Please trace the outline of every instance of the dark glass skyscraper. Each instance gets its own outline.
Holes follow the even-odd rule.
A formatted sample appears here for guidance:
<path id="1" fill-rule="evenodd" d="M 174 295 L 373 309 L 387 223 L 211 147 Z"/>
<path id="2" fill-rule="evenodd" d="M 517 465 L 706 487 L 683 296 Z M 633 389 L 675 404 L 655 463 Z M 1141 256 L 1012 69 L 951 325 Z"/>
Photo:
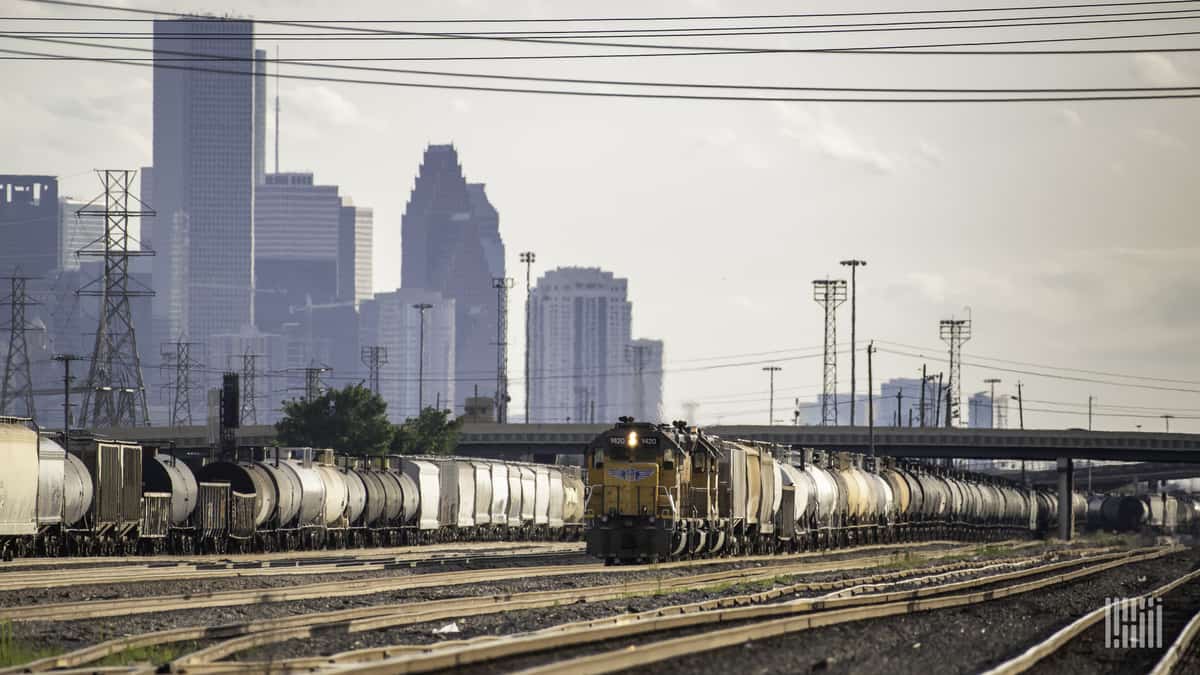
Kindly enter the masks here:
<path id="1" fill-rule="evenodd" d="M 252 21 L 210 19 L 155 20 L 155 59 L 153 88 L 153 207 L 157 213 L 148 237 L 156 251 L 153 280 L 155 289 L 154 313 L 162 341 L 185 337 L 202 343 L 212 334 L 236 332 L 253 321 L 253 214 L 256 168 L 262 167 L 263 144 L 256 142 L 256 112 L 260 117 L 265 111 L 255 109 L 256 68 Z M 181 69 L 172 52 L 219 58 L 221 72 Z"/>
<path id="2" fill-rule="evenodd" d="M 473 395 L 477 386 L 480 396 L 494 396 L 496 380 L 497 295 L 491 279 L 505 276 L 504 247 L 499 231 L 499 215 L 487 198 L 484 184 L 467 184 L 454 145 L 432 145 L 427 148 L 402 221 L 402 288 L 436 291 L 455 302 L 455 413 L 463 414 L 465 398 Z"/>

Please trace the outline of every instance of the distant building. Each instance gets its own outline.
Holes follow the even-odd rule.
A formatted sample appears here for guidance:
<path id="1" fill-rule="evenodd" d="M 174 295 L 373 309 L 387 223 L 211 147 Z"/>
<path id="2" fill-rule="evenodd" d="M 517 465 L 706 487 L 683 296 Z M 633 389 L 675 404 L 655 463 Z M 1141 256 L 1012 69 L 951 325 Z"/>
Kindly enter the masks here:
<path id="1" fill-rule="evenodd" d="M 18 266 L 23 274 L 34 276 L 45 275 L 58 266 L 61 254 L 59 231 L 60 211 L 57 178 L 53 176 L 33 175 L 0 175 L 0 242 L 0 274 L 11 274 Z"/>
<path id="2" fill-rule="evenodd" d="M 995 401 L 995 410 L 993 416 L 993 404 L 989 392 L 981 391 L 970 396 L 968 400 L 968 428 L 1007 428 L 1008 397 L 1001 397 Z"/>
<path id="3" fill-rule="evenodd" d="M 631 304 L 627 298 L 627 280 L 597 268 L 566 267 L 546 272 L 532 291 L 531 316 L 530 416 L 532 422 L 607 422 L 630 413 L 632 409 L 628 348 L 631 342 Z"/>
<path id="4" fill-rule="evenodd" d="M 627 370 L 631 373 L 632 401 L 631 413 L 636 419 L 650 422 L 669 421 L 663 419 L 663 382 L 664 348 L 662 340 L 636 339 L 631 341 L 627 354 Z"/>
<path id="5" fill-rule="evenodd" d="M 253 371 L 254 409 L 256 414 L 245 421 L 246 424 L 272 424 L 281 418 L 281 405 L 284 400 L 299 396 L 300 392 L 287 392 L 288 383 L 285 340 L 282 335 L 265 333 L 248 324 L 236 333 L 215 334 L 210 336 L 203 352 L 192 355 L 195 360 L 208 364 L 211 375 L 198 373 L 192 390 L 193 418 L 195 424 L 202 424 L 205 418 L 197 404 L 203 402 L 207 389 L 220 385 L 220 372 L 227 370 L 241 374 Z M 248 382 L 242 382 L 242 391 L 249 394 Z M 248 407 L 248 401 L 242 401 L 244 407 Z"/>
<path id="6" fill-rule="evenodd" d="M 268 173 L 256 196 L 254 253 L 256 304 L 256 325 L 265 332 L 278 332 L 292 312 L 311 304 L 320 305 L 336 302 L 338 298 L 339 233 L 341 228 L 342 202 L 336 185 L 315 185 L 312 173 Z"/>
<path id="7" fill-rule="evenodd" d="M 153 276 L 156 289 L 154 312 L 164 340 L 182 336 L 203 343 L 212 335 L 234 333 L 254 321 L 254 199 L 257 167 L 263 165 L 264 144 L 255 140 L 256 130 L 264 130 L 262 97 L 255 94 L 256 85 L 263 85 L 262 53 L 253 49 L 253 22 L 237 20 L 174 19 L 154 21 L 154 53 L 171 65 L 172 51 L 220 59 L 223 72 L 200 72 L 155 66 L 153 73 L 153 139 L 152 206 L 157 213 L 145 235 L 156 251 Z"/>
<path id="8" fill-rule="evenodd" d="M 358 303 L 370 298 L 373 290 L 373 209 L 355 205 L 349 197 L 343 197 L 339 217 L 338 252 L 338 301 Z"/>
<path id="9" fill-rule="evenodd" d="M 421 405 L 453 410 L 459 384 L 455 381 L 456 361 L 456 302 L 436 292 L 401 288 L 393 292 L 380 293 L 360 304 L 359 347 L 380 346 L 386 349 L 387 363 L 380 368 L 380 393 L 388 405 L 388 416 L 393 423 L 399 423 L 418 414 Z M 421 365 L 421 312 L 413 306 L 422 303 L 432 305 L 425 313 L 423 375 Z"/>
<path id="10" fill-rule="evenodd" d="M 483 184 L 467 184 L 455 148 L 451 145 L 431 145 L 426 149 L 402 221 L 402 288 L 434 291 L 455 302 L 455 362 L 457 387 L 454 410 L 463 412 L 466 398 L 477 389 L 482 396 L 494 396 L 496 377 L 497 291 L 492 287 L 493 279 L 505 277 L 504 247 L 498 228 L 499 215 L 488 199 Z"/>
<path id="11" fill-rule="evenodd" d="M 876 418 L 874 423 L 878 426 L 911 426 L 920 426 L 922 393 L 922 380 L 918 378 L 893 378 L 880 384 L 880 397 L 875 402 Z M 925 382 L 924 398 L 926 426 L 935 426 L 935 418 L 937 407 L 936 382 Z"/>
<path id="12" fill-rule="evenodd" d="M 76 213 L 86 206 L 87 202 L 67 197 L 59 197 L 60 214 L 58 240 L 61 244 L 59 252 L 57 268 L 61 270 L 79 270 L 80 260 L 76 253 L 86 248 L 99 248 L 103 240 L 105 229 L 105 220 L 103 215 L 89 214 L 85 215 Z M 146 335 L 146 339 L 152 339 L 151 335 Z"/>

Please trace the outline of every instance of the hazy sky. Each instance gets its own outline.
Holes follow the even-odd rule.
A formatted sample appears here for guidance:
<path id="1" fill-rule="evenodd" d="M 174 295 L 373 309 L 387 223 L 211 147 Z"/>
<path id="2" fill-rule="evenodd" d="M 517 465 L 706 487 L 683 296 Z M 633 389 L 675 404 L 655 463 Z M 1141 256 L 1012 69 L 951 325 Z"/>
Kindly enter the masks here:
<path id="1" fill-rule="evenodd" d="M 821 387 L 820 361 L 814 357 L 822 341 L 822 315 L 812 298 L 811 279 L 844 274 L 836 262 L 851 256 L 870 261 L 859 277 L 859 349 L 870 338 L 923 348 L 879 347 L 925 354 L 932 373 L 946 367 L 937 321 L 973 312 L 974 336 L 965 349 L 964 396 L 996 375 L 1005 394 L 1024 381 L 1027 426 L 1086 427 L 1086 397 L 1096 395 L 1098 414 L 1133 413 L 1147 418 L 1096 416 L 1096 429 L 1163 429 L 1160 412 L 1174 412 L 1171 430 L 1200 431 L 1200 391 L 1196 341 L 1200 333 L 1200 154 L 1199 101 L 984 104 L 841 104 L 632 100 L 461 92 L 283 80 L 281 169 L 309 171 L 375 211 L 375 289 L 390 290 L 399 284 L 400 219 L 425 145 L 454 142 L 469 181 L 484 182 L 500 216 L 511 275 L 522 278 L 518 252 L 535 250 L 538 270 L 560 265 L 601 266 L 629 279 L 635 335 L 667 341 L 666 417 L 682 416 L 681 401 L 698 400 L 701 422 L 766 422 L 768 357 L 747 354 L 778 351 L 776 418 L 789 418 L 792 398 L 811 401 Z M 436 70 L 607 79 L 872 87 L 1075 87 L 1200 85 L 1200 55 L 1176 54 L 998 57 L 775 54 L 555 61 L 395 62 L 376 65 Z M 64 193 L 88 199 L 100 189 L 91 169 L 141 167 L 151 159 L 151 70 L 106 64 L 4 61 L 0 124 L 5 130 L 0 172 L 59 174 Z M 690 15 L 994 6 L 996 2 L 806 2 L 801 10 L 786 2 L 235 2 L 171 2 L 120 4 L 284 20 Z M 724 44 L 775 47 L 866 45 L 1200 30 L 1199 21 L 1162 22 L 1041 28 L 727 38 Z M 425 40 L 293 41 L 261 34 L 295 29 L 260 26 L 258 44 L 287 58 L 365 57 L 600 52 L 597 48 Z M 149 24 L 0 21 L 3 30 L 149 30 Z M 1048 378 L 1048 365 L 1195 382 L 1140 381 L 1058 370 L 1069 377 L 1138 383 L 1170 391 Z M 919 374 L 922 359 L 880 351 L 875 359 L 875 380 Z M 521 411 L 522 302 L 512 303 L 513 411 Z M 9 2 L 4 15 L 113 17 L 106 12 Z M 1196 37 L 1083 43 L 1083 47 L 1197 46 Z M 117 56 L 108 52 L 0 39 L 0 47 Z M 845 18 L 762 20 L 757 24 L 798 25 L 879 20 Z M 498 30 L 485 25 L 407 27 L 416 30 Z M 983 356 L 1038 365 L 991 364 L 1024 374 L 984 366 Z M 849 389 L 849 349 L 843 348 L 841 390 Z M 840 339 L 849 341 L 849 305 L 840 313 Z M 368 78 L 431 81 L 419 76 L 376 74 Z M 865 391 L 865 357 L 859 359 L 859 391 Z M 745 364 L 701 371 L 698 366 Z"/>

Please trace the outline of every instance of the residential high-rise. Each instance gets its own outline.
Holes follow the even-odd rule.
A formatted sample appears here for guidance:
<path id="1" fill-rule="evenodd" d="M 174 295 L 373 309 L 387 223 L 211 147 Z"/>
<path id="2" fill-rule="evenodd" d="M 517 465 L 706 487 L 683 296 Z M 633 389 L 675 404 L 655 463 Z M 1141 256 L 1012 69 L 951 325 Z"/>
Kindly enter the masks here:
<path id="1" fill-rule="evenodd" d="M 431 145 L 426 150 L 402 222 L 402 288 L 434 291 L 455 302 L 456 399 L 453 409 L 460 414 L 464 411 L 465 399 L 477 390 L 481 396 L 494 396 L 496 385 L 497 294 L 493 287 L 493 279 L 505 277 L 504 248 L 498 225 L 498 213 L 487 198 L 484 184 L 467 184 L 455 148 L 451 145 Z"/>
<path id="2" fill-rule="evenodd" d="M 32 175 L 0 175 L 0 243 L 0 274 L 11 274 L 18 266 L 24 275 L 43 276 L 58 266 L 60 254 L 58 180 L 55 176 Z"/>
<path id="3" fill-rule="evenodd" d="M 373 288 L 373 209 L 355 205 L 349 197 L 343 197 L 340 213 L 337 269 L 338 279 L 338 301 L 358 303 L 370 298 Z"/>
<path id="4" fill-rule="evenodd" d="M 449 402 L 456 400 L 457 390 L 461 385 L 455 381 L 456 362 L 456 312 L 455 301 L 436 292 L 403 288 L 392 292 L 378 294 L 360 304 L 360 322 L 359 341 L 361 346 L 381 346 L 387 350 L 387 363 L 380 368 L 380 393 L 387 403 L 389 419 L 396 424 L 418 414 L 419 403 L 431 408 L 440 402 L 443 409 L 451 407 Z M 421 311 L 413 306 L 420 304 L 430 305 L 424 312 L 424 363 L 421 369 Z"/>
<path id="5" fill-rule="evenodd" d="M 153 277 L 156 290 L 154 314 L 164 332 L 160 340 L 184 338 L 204 344 L 210 335 L 236 333 L 254 319 L 254 200 L 256 171 L 264 145 L 255 140 L 256 128 L 264 127 L 257 118 L 266 112 L 255 108 L 255 85 L 266 80 L 254 76 L 261 66 L 253 47 L 253 22 L 244 20 L 176 19 L 154 21 L 155 68 L 153 74 L 153 208 L 158 212 L 148 236 L 156 252 Z M 158 66 L 177 65 L 173 52 L 219 59 L 222 72 Z"/>
<path id="6" fill-rule="evenodd" d="M 618 369 L 630 372 L 631 394 L 631 414 L 638 420 L 653 422 L 668 421 L 663 419 L 663 388 L 664 344 L 662 340 L 642 339 L 631 340 L 628 350 L 625 367 Z"/>
<path id="7" fill-rule="evenodd" d="M 530 417 L 532 422 L 607 422 L 632 412 L 630 364 L 628 360 L 631 337 L 631 304 L 627 299 L 627 280 L 597 268 L 565 267 L 546 272 L 538 281 L 531 296 L 531 316 Z"/>

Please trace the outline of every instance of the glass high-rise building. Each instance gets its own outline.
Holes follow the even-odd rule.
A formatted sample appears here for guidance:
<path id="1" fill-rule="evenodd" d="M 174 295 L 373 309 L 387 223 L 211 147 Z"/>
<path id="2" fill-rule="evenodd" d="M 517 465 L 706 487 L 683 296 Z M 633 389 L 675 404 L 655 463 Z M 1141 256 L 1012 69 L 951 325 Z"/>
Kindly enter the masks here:
<path id="1" fill-rule="evenodd" d="M 254 51 L 252 21 L 198 18 L 154 21 L 153 140 L 152 208 L 158 213 L 145 234 L 155 250 L 153 281 L 156 289 L 154 312 L 160 340 L 188 339 L 205 344 L 210 335 L 236 333 L 254 321 L 254 206 L 256 175 L 263 165 L 264 144 L 256 140 L 256 130 L 264 130 L 262 102 L 256 107 L 255 83 L 262 84 L 262 53 Z M 220 72 L 181 68 L 174 52 L 220 59 Z"/>

